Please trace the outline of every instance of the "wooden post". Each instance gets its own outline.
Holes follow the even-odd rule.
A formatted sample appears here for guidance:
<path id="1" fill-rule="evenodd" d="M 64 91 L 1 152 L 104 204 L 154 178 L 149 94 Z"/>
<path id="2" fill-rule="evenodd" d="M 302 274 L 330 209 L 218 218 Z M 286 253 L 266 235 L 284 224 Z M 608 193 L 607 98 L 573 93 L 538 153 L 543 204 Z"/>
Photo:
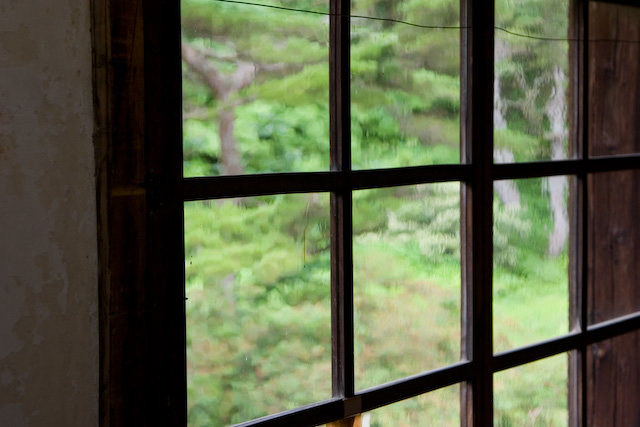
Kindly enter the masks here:
<path id="1" fill-rule="evenodd" d="M 589 156 L 596 156 L 640 153 L 640 43 L 640 8 L 595 2 L 591 2 L 589 14 L 589 67 L 588 120 Z M 588 239 L 587 255 L 588 273 L 587 282 L 588 296 L 587 314 L 589 325 L 640 310 L 640 208 L 640 170 L 592 174 L 588 180 L 588 211 L 587 215 Z M 586 356 L 586 425 L 614 425 L 623 426 L 640 425 L 640 363 L 640 332 L 636 331 L 588 346 Z"/>

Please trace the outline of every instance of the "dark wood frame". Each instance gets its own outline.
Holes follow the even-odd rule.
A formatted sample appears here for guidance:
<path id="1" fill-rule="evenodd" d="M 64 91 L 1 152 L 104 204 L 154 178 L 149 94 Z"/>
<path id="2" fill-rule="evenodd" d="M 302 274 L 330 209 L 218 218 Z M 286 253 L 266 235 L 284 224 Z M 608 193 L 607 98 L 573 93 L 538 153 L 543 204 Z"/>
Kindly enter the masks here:
<path id="1" fill-rule="evenodd" d="M 95 133 L 99 216 L 100 295 L 100 425 L 186 425 L 186 409 L 183 208 L 184 201 L 286 193 L 331 192 L 333 399 L 241 424 L 245 426 L 315 425 L 343 419 L 407 398 L 460 382 L 462 419 L 464 425 L 484 426 L 493 424 L 493 373 L 564 352 L 571 352 L 570 381 L 571 424 L 586 424 L 586 350 L 589 345 L 640 328 L 639 312 L 593 325 L 587 324 L 587 225 L 588 175 L 598 172 L 640 169 L 640 154 L 588 158 L 588 106 L 583 94 L 588 92 L 588 44 L 572 43 L 574 116 L 572 132 L 577 143 L 574 159 L 520 164 L 494 164 L 492 139 L 494 18 L 493 3 L 480 0 L 461 0 L 461 85 L 467 95 L 462 101 L 461 164 L 378 170 L 352 171 L 350 155 L 349 40 L 349 0 L 331 1 L 330 100 L 331 170 L 326 172 L 192 178 L 182 179 L 180 30 L 179 0 L 92 0 L 96 129 Z M 462 362 L 357 392 L 353 375 L 353 281 L 352 272 L 351 197 L 353 190 L 446 181 L 461 181 L 461 232 L 464 248 L 462 259 Z M 574 229 L 572 240 L 570 334 L 495 355 L 492 348 L 492 205 L 494 180 L 551 176 L 570 175 L 576 176 L 571 204 Z M 588 31 L 588 9 L 584 0 L 574 0 L 572 25 L 581 40 Z"/>
<path id="2" fill-rule="evenodd" d="M 96 166 L 98 216 L 100 359 L 100 426 L 184 425 L 186 420 L 184 296 L 184 272 L 182 179 L 182 149 L 177 141 L 181 141 L 181 79 L 179 3 L 172 0 L 92 0 L 92 11 Z M 171 116 L 175 120 L 157 120 Z"/>

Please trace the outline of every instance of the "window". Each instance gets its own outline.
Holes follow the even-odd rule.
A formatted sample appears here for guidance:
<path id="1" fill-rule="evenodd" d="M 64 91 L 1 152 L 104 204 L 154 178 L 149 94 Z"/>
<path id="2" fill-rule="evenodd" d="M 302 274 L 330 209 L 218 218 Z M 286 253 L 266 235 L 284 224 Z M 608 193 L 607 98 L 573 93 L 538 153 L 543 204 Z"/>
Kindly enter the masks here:
<path id="1" fill-rule="evenodd" d="M 611 422 L 614 394 L 640 385 L 619 378 L 637 375 L 634 340 L 640 327 L 636 282 L 638 228 L 635 223 L 640 161 L 636 121 L 639 96 L 625 97 L 626 93 L 638 93 L 638 10 L 605 2 L 567 2 L 569 38 L 592 42 L 565 41 L 569 87 L 568 144 L 545 158 L 518 156 L 499 150 L 520 116 L 503 115 L 495 90 L 522 77 L 535 84 L 535 77 L 495 72 L 504 54 L 509 11 L 471 0 L 460 2 L 457 21 L 460 51 L 460 163 L 445 161 L 440 164 L 379 165 L 352 157 L 353 118 L 351 88 L 352 33 L 358 30 L 347 17 L 353 13 L 347 1 L 329 3 L 329 165 L 299 171 L 182 178 L 181 123 L 180 5 L 178 1 L 134 2 L 106 1 L 94 3 L 96 103 L 99 128 L 97 139 L 102 270 L 101 289 L 101 418 L 103 425 L 186 423 L 185 371 L 184 204 L 199 200 L 317 194 L 330 200 L 328 218 L 330 233 L 331 368 L 327 375 L 333 397 L 252 421 L 246 418 L 246 425 L 349 425 L 345 419 L 450 386 L 460 387 L 460 422 L 469 425 L 491 425 L 501 412 L 494 403 L 511 389 L 494 387 L 504 376 L 525 371 L 544 372 L 567 352 L 568 415 L 571 425 Z M 442 182 L 460 189 L 455 209 L 459 206 L 460 296 L 460 360 L 417 368 L 413 375 L 359 383 L 355 376 L 356 323 L 354 266 L 361 262 L 354 250 L 354 219 L 387 189 L 402 188 L 409 200 L 438 192 Z M 494 209 L 494 189 L 543 188 L 551 179 L 559 178 L 558 204 L 566 206 L 569 229 L 566 325 L 564 331 L 502 347 L 496 338 L 500 329 L 495 261 L 510 252 L 499 253 L 498 225 L 517 223 L 517 214 Z M 620 424 L 633 424 L 634 404 L 613 411 Z M 552 79 L 545 82 L 547 102 L 562 89 Z M 543 121 L 558 115 L 551 112 L 541 121 L 540 133 L 554 125 Z M 528 99 L 522 93 L 523 102 L 543 103 L 541 97 Z M 545 138 L 531 138 L 523 141 L 526 146 Z M 505 99 L 514 106 L 519 99 Z M 616 369 L 621 375 L 610 381 Z"/>

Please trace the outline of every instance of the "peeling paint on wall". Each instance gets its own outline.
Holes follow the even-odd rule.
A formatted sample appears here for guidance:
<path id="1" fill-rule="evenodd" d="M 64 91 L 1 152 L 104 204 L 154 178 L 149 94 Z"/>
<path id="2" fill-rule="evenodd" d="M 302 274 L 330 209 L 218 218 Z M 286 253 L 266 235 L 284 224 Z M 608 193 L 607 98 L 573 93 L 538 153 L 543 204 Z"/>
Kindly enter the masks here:
<path id="1" fill-rule="evenodd" d="M 97 257 L 92 94 L 91 79 L 90 2 L 75 0 L 48 2 L 33 0 L 8 0 L 0 6 L 0 163 L 0 426 L 94 426 L 98 424 L 98 362 Z"/>

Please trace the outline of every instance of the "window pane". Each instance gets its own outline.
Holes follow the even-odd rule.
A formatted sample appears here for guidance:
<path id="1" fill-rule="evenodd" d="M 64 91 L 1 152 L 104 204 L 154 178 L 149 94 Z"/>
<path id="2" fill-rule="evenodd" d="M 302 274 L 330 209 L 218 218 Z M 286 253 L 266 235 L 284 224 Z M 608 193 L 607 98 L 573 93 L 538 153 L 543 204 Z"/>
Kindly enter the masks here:
<path id="1" fill-rule="evenodd" d="M 460 183 L 446 183 L 359 191 L 353 194 L 355 345 L 355 382 L 358 390 L 460 361 L 460 252 L 459 217 Z"/>
<path id="2" fill-rule="evenodd" d="M 329 198 L 327 194 L 299 194 L 219 201 L 185 203 L 185 251 L 186 255 L 188 416 L 190 425 L 229 425 L 331 397 L 331 333 L 329 227 Z"/>
<path id="3" fill-rule="evenodd" d="M 565 0 L 496 0 L 496 10 L 494 100 L 494 136 L 495 140 L 494 159 L 496 163 L 564 159 L 569 157 L 568 146 L 568 77 L 569 41 L 531 39 L 526 36 L 567 39 L 569 34 L 569 2 Z M 524 35 L 518 36 L 508 32 Z"/>
<path id="4" fill-rule="evenodd" d="M 460 426 L 460 398 L 459 385 L 454 385 L 386 406 L 362 415 L 364 420 L 368 417 L 370 427 L 413 427 L 422 425 L 443 426 Z"/>
<path id="5" fill-rule="evenodd" d="M 494 374 L 494 426 L 568 426 L 568 422 L 567 371 L 568 373 L 567 354 L 562 354 Z"/>
<path id="6" fill-rule="evenodd" d="M 459 385 L 454 385 L 376 409 L 370 412 L 362 414 L 362 426 L 381 427 L 412 427 L 425 425 L 443 427 L 447 426 L 454 427 L 460 426 L 460 398 Z"/>
<path id="7" fill-rule="evenodd" d="M 354 169 L 379 168 L 449 163 L 460 163 L 460 81 L 459 77 L 460 61 L 459 29 L 435 28 L 421 28 L 397 21 L 434 27 L 459 26 L 459 1 L 420 0 L 382 1 L 356 0 L 352 3 L 352 13 L 359 16 L 351 19 L 351 40 L 352 160 Z M 377 18 L 367 19 L 361 16 Z"/>
<path id="8" fill-rule="evenodd" d="M 587 400 L 589 407 L 587 425 L 594 426 L 608 425 L 613 426 L 628 426 L 637 425 L 640 418 L 640 405 L 638 405 L 638 396 L 640 396 L 640 367 L 638 363 L 640 359 L 640 331 L 636 331 L 591 345 L 587 350 Z"/>
<path id="9" fill-rule="evenodd" d="M 568 177 L 561 176 L 548 178 L 498 181 L 494 182 L 494 267 L 493 278 L 494 306 L 493 311 L 494 351 L 499 352 L 563 334 L 569 331 L 568 255 L 569 218 L 568 213 Z"/>
<path id="10" fill-rule="evenodd" d="M 255 173 L 329 170 L 328 60 L 329 27 L 326 15 L 215 1 L 182 0 L 183 116 L 183 156 L 185 177 Z M 274 6 L 305 9 L 324 13 L 328 12 L 328 0 L 296 1 L 265 0 L 260 3 Z"/>
<path id="11" fill-rule="evenodd" d="M 589 175 L 589 196 L 590 200 L 588 217 L 589 237 L 588 255 L 589 259 L 589 323 L 597 323 L 640 310 L 640 289 L 638 285 L 640 278 L 640 171 L 623 171 Z"/>
<path id="12" fill-rule="evenodd" d="M 597 2 L 589 2 L 590 10 L 589 39 L 599 41 L 590 43 L 589 60 L 590 94 L 589 105 L 590 145 L 589 154 L 595 156 L 640 153 L 640 128 L 638 124 L 640 113 L 640 82 L 638 78 L 640 72 L 640 8 L 636 7 L 608 4 Z"/>

